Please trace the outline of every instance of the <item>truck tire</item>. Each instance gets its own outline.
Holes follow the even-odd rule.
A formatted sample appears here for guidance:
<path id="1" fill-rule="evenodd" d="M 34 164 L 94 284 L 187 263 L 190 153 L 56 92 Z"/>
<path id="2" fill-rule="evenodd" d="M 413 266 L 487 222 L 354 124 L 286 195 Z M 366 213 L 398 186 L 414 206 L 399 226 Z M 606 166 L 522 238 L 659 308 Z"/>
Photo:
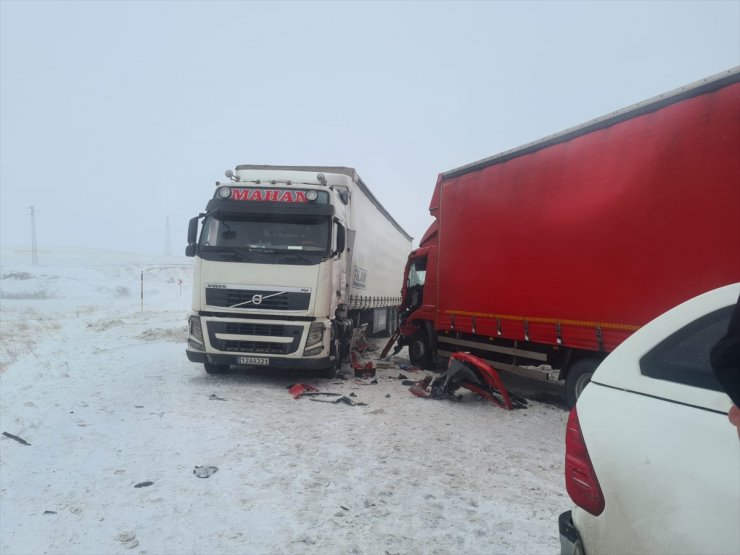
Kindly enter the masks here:
<path id="1" fill-rule="evenodd" d="M 590 381 L 596 369 L 601 361 L 597 359 L 587 358 L 576 361 L 569 370 L 566 378 L 565 391 L 566 403 L 569 408 L 572 408 L 585 387 Z"/>
<path id="2" fill-rule="evenodd" d="M 433 364 L 433 359 L 431 347 L 429 343 L 428 335 L 424 331 L 420 331 L 411 337 L 408 343 L 409 358 L 412 365 L 416 366 L 423 369 L 431 369 Z"/>
<path id="3" fill-rule="evenodd" d="M 220 374 L 226 372 L 229 368 L 229 364 L 222 364 L 204 363 L 204 367 L 207 374 Z"/>
<path id="4" fill-rule="evenodd" d="M 341 361 L 342 357 L 341 352 L 341 343 L 339 339 L 333 339 L 332 346 L 330 353 L 330 355 L 334 357 L 334 363 L 329 367 L 319 371 L 319 376 L 323 378 L 330 379 L 336 378 L 338 373 L 341 368 Z"/>

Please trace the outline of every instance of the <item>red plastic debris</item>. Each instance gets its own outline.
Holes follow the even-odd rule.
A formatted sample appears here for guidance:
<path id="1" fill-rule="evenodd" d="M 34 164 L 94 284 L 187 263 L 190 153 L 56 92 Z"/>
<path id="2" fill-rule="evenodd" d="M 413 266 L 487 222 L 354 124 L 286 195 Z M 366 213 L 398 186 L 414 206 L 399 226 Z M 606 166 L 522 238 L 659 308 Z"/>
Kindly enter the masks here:
<path id="1" fill-rule="evenodd" d="M 495 369 L 481 359 L 469 353 L 457 352 L 451 356 L 447 372 L 435 378 L 428 376 L 409 387 L 409 392 L 418 397 L 440 399 L 453 399 L 455 391 L 461 387 L 468 389 L 496 405 L 507 410 L 511 410 L 515 407 L 521 408 L 526 406 L 526 400 L 516 397 L 512 400 Z"/>
<path id="2" fill-rule="evenodd" d="M 432 376 L 427 376 L 410 387 L 409 390 L 414 396 L 425 398 L 430 396 L 429 386 L 432 380 Z"/>
<path id="3" fill-rule="evenodd" d="M 375 377 L 376 373 L 375 368 L 371 367 L 360 367 L 354 369 L 355 377 L 362 378 L 368 378 Z"/>
<path id="4" fill-rule="evenodd" d="M 371 361 L 364 361 L 358 350 L 351 350 L 351 366 L 354 370 L 355 377 L 360 377 L 365 378 L 374 377 L 376 374 L 375 364 Z"/>
<path id="5" fill-rule="evenodd" d="M 513 410 L 513 405 L 508 393 L 495 369 L 480 358 L 465 352 L 456 352 L 450 357 L 464 363 L 478 370 L 477 374 L 482 380 L 483 384 L 475 384 L 466 380 L 461 383 L 462 386 L 480 395 L 486 399 L 502 408 L 509 410 Z M 491 393 L 497 393 L 502 398 L 500 400 Z"/>
<path id="6" fill-rule="evenodd" d="M 318 392 L 319 390 L 315 387 L 310 385 L 304 384 L 298 384 L 293 385 L 289 389 L 289 393 L 296 399 L 300 397 L 303 393 L 311 391 Z"/>

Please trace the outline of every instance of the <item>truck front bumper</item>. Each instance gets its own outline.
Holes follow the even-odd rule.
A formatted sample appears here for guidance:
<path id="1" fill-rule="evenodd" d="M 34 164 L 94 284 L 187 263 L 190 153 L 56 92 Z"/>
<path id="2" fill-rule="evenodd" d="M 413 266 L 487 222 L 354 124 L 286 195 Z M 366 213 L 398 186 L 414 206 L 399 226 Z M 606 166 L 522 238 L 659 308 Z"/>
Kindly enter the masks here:
<path id="1" fill-rule="evenodd" d="M 568 511 L 559 515 L 559 526 L 561 549 L 561 555 L 585 555 L 582 541 L 578 532 L 572 520 L 572 512 Z"/>
<path id="2" fill-rule="evenodd" d="M 331 367 L 333 363 L 332 357 L 327 357 L 307 359 L 295 359 L 268 357 L 269 364 L 265 365 L 246 365 L 239 362 L 241 355 L 211 354 L 200 351 L 193 351 L 187 348 L 186 353 L 189 360 L 198 363 L 223 364 L 242 366 L 247 366 L 283 370 L 287 369 L 302 370 L 322 370 Z"/>

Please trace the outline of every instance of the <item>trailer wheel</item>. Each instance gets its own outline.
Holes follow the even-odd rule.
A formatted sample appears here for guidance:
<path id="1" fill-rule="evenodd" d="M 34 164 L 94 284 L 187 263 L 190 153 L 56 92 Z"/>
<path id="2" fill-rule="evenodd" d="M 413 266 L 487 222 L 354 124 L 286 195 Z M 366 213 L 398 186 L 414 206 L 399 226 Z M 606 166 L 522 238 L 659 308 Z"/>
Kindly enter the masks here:
<path id="1" fill-rule="evenodd" d="M 570 369 L 566 377 L 565 392 L 567 406 L 571 408 L 575 405 L 578 398 L 581 394 L 583 390 L 590 381 L 596 369 L 601 361 L 596 359 L 586 358 L 577 361 Z"/>
<path id="2" fill-rule="evenodd" d="M 423 369 L 428 369 L 432 368 L 433 357 L 427 334 L 421 331 L 412 336 L 408 343 L 409 355 L 410 362 L 415 366 L 417 366 Z"/>
<path id="3" fill-rule="evenodd" d="M 220 374 L 226 372 L 229 368 L 229 364 L 222 364 L 204 363 L 204 367 L 207 374 Z"/>

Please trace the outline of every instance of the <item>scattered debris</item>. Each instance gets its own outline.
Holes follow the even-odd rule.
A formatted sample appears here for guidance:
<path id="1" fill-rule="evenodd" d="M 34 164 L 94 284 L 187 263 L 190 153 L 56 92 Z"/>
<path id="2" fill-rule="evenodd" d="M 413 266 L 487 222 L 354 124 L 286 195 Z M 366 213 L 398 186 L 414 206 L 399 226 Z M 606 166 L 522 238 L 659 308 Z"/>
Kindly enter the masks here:
<path id="1" fill-rule="evenodd" d="M 124 531 L 116 536 L 115 539 L 120 542 L 123 546 L 128 549 L 132 549 L 138 547 L 139 543 L 136 537 L 135 532 Z"/>
<path id="2" fill-rule="evenodd" d="M 404 380 L 400 383 L 405 386 L 412 386 L 417 384 L 419 382 L 412 380 Z"/>
<path id="3" fill-rule="evenodd" d="M 348 511 L 350 510 L 346 507 L 342 505 L 340 505 L 340 508 L 346 511 Z"/>
<path id="4" fill-rule="evenodd" d="M 2 432 L 2 436 L 3 435 L 10 438 L 15 440 L 20 443 L 24 445 L 30 446 L 31 444 L 29 443 L 25 440 L 15 435 L 11 434 L 7 432 Z"/>
<path id="5" fill-rule="evenodd" d="M 384 359 L 387 357 L 388 353 L 393 345 L 400 337 L 400 330 L 398 327 L 395 332 L 391 336 L 389 340 L 381 352 L 379 359 Z M 399 349 L 393 351 L 395 355 L 401 350 Z"/>
<path id="6" fill-rule="evenodd" d="M 391 396 L 390 392 L 389 394 L 386 394 L 385 396 L 386 398 L 390 398 Z"/>
<path id="7" fill-rule="evenodd" d="M 140 409 L 145 407 L 142 405 L 136 405 L 135 408 Z"/>
<path id="8" fill-rule="evenodd" d="M 296 384 L 290 387 L 289 392 L 293 395 L 294 399 L 296 399 L 302 396 L 341 396 L 341 393 L 331 392 L 323 392 L 312 386 L 304 384 Z"/>
<path id="9" fill-rule="evenodd" d="M 424 398 L 429 397 L 431 393 L 430 389 L 430 385 L 434 376 L 429 375 L 415 383 L 408 389 L 412 394 L 418 397 Z"/>
<path id="10" fill-rule="evenodd" d="M 500 407 L 509 410 L 516 408 L 525 408 L 527 404 L 526 399 L 508 393 L 495 370 L 480 358 L 465 352 L 455 352 L 450 359 L 447 371 L 436 378 L 428 376 L 412 385 L 409 390 L 413 395 L 424 398 L 461 400 L 463 396 L 455 395 L 455 391 L 462 387 L 470 390 Z"/>
<path id="11" fill-rule="evenodd" d="M 43 515 L 54 515 L 58 513 L 55 511 L 47 510 L 43 512 Z"/>
<path id="12" fill-rule="evenodd" d="M 357 395 L 353 392 L 352 391 L 349 395 L 349 397 L 356 397 Z"/>
<path id="13" fill-rule="evenodd" d="M 375 366 L 378 368 L 392 368 L 395 366 L 392 362 L 379 360 L 375 362 Z"/>
<path id="14" fill-rule="evenodd" d="M 145 481 L 143 482 L 138 483 L 133 487 L 138 488 L 148 487 L 154 484 L 153 483 L 152 481 Z"/>
<path id="15" fill-rule="evenodd" d="M 367 327 L 367 324 L 363 324 L 357 328 L 353 329 L 352 336 L 350 342 L 350 347 L 352 351 L 364 352 L 368 349 L 370 345 L 365 335 Z"/>
<path id="16" fill-rule="evenodd" d="M 302 395 L 306 392 L 314 391 L 315 392 L 320 391 L 315 387 L 310 385 L 297 383 L 289 387 L 289 393 L 296 399 Z"/>
<path id="17" fill-rule="evenodd" d="M 313 397 L 309 400 L 313 401 L 331 403 L 343 403 L 347 404 L 351 406 L 366 406 L 368 403 L 356 402 L 349 397 L 345 396 L 341 396 L 333 399 L 324 399 Z"/>
<path id="18" fill-rule="evenodd" d="M 372 367 L 372 363 L 368 363 L 366 366 L 357 368 L 356 367 L 354 371 L 355 377 L 366 378 L 370 378 L 376 376 L 376 369 Z"/>
<path id="19" fill-rule="evenodd" d="M 366 378 L 373 377 L 376 375 L 376 371 L 373 361 L 363 361 L 359 351 L 353 350 L 351 353 L 351 366 L 354 370 L 355 377 L 359 377 Z"/>
<path id="20" fill-rule="evenodd" d="M 195 475 L 199 478 L 208 478 L 214 474 L 218 471 L 218 467 L 209 465 L 205 465 L 201 466 L 195 466 L 193 473 Z"/>
<path id="21" fill-rule="evenodd" d="M 215 400 L 222 401 L 226 401 L 226 399 L 220 397 L 215 394 L 211 394 L 209 398 L 209 400 Z"/>
<path id="22" fill-rule="evenodd" d="M 420 369 L 408 363 L 401 363 L 397 366 L 402 370 L 414 373 L 414 372 L 418 372 L 421 370 Z"/>

